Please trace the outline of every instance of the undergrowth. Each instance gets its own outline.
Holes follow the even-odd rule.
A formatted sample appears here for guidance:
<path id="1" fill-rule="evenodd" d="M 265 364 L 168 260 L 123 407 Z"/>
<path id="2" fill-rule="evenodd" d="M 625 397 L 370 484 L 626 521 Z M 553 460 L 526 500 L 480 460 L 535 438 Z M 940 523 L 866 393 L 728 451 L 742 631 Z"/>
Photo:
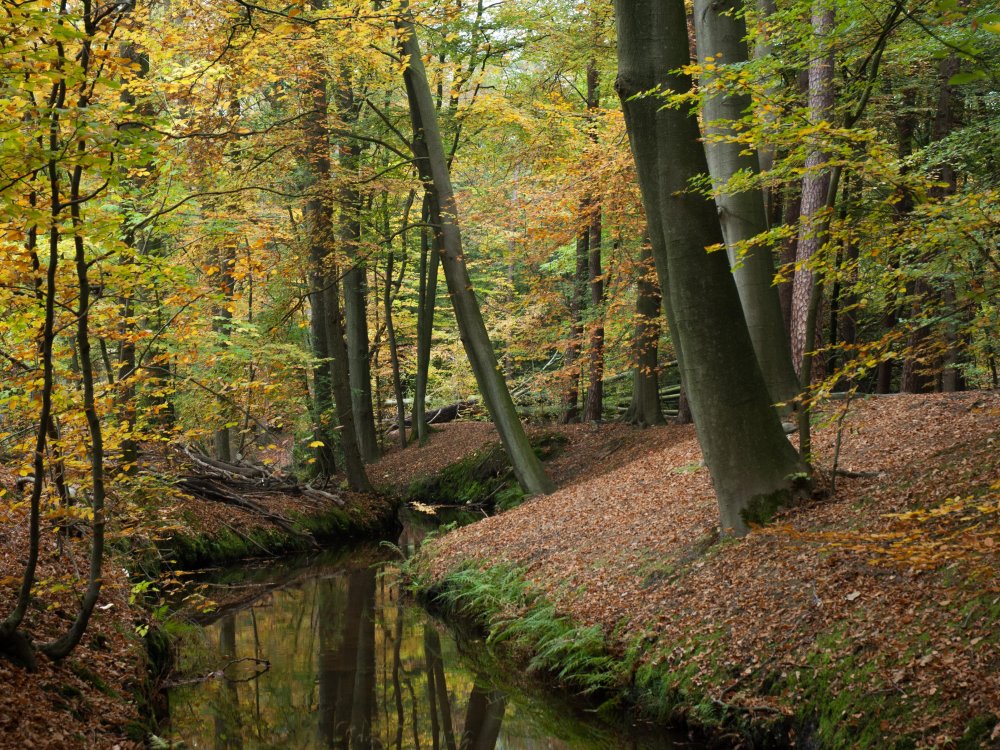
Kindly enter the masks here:
<path id="1" fill-rule="evenodd" d="M 496 566 L 486 569 L 466 566 L 451 573 L 440 587 L 429 593 L 431 601 L 448 613 L 472 623 L 485 631 L 487 644 L 507 650 L 515 657 L 526 662 L 528 670 L 554 679 L 562 686 L 584 695 L 600 695 L 624 684 L 629 671 L 609 651 L 603 630 L 596 626 L 583 626 L 561 613 L 525 580 L 521 569 L 509 566 Z"/>

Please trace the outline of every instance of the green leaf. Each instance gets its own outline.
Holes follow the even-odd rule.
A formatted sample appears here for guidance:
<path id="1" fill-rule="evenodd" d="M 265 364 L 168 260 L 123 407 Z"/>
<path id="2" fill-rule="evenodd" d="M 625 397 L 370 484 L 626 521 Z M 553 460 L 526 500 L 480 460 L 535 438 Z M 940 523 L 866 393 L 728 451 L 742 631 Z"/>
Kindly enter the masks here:
<path id="1" fill-rule="evenodd" d="M 980 70 L 976 70 L 974 71 L 965 71 L 957 73 L 950 77 L 948 83 L 950 85 L 960 85 L 987 79 L 986 71 Z"/>

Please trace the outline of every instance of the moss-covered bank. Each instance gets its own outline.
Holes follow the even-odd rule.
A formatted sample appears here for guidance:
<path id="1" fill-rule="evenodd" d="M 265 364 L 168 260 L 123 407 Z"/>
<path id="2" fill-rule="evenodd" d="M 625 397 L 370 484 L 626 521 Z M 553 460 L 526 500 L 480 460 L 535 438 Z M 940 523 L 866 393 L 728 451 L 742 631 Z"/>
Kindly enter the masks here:
<path id="1" fill-rule="evenodd" d="M 481 629 L 488 642 L 559 688 L 584 696 L 600 713 L 627 711 L 644 720 L 692 728 L 723 743 L 756 747 L 869 748 L 904 750 L 928 745 L 920 732 L 887 738 L 885 730 L 910 709 L 904 692 L 871 690 L 872 656 L 853 648 L 849 631 L 841 627 L 819 635 L 799 668 L 787 669 L 780 665 L 762 665 L 763 675 L 736 674 L 719 658 L 722 633 L 687 644 L 664 644 L 647 637 L 628 640 L 613 632 L 609 637 L 599 627 L 582 625 L 563 613 L 530 583 L 524 570 L 504 565 L 488 567 L 467 563 L 434 582 L 421 570 L 427 558 L 410 566 L 411 585 L 416 594 L 445 617 Z M 986 713 L 970 722 L 956 748 L 986 747 L 999 717 Z M 801 699 L 791 705 L 779 699 L 791 682 Z M 744 679 L 758 687 L 752 701 L 745 692 L 735 696 Z M 831 690 L 832 685 L 843 683 L 846 669 L 852 689 Z M 711 664 L 707 679 L 704 671 L 690 668 L 694 662 Z"/>
<path id="2" fill-rule="evenodd" d="M 525 498 L 524 492 L 515 479 L 509 459 L 499 442 L 490 442 L 431 476 L 413 480 L 399 495 L 405 501 L 432 504 L 483 505 L 499 511 L 508 510 L 521 504 Z M 530 442 L 535 454 L 544 461 L 556 456 L 568 442 L 567 437 L 557 432 L 544 432 L 530 435 Z"/>
<path id="3" fill-rule="evenodd" d="M 194 518 L 187 519 L 182 529 L 156 543 L 158 555 L 176 569 L 187 570 L 213 565 L 220 565 L 254 557 L 284 555 L 309 549 L 316 543 L 323 545 L 369 538 L 379 538 L 396 523 L 397 501 L 389 497 L 377 496 L 368 498 L 365 505 L 347 503 L 344 507 L 333 506 L 311 513 L 293 513 L 288 516 L 298 534 L 293 533 L 263 519 L 249 527 L 239 528 L 227 526 L 211 531 L 204 530 Z"/>

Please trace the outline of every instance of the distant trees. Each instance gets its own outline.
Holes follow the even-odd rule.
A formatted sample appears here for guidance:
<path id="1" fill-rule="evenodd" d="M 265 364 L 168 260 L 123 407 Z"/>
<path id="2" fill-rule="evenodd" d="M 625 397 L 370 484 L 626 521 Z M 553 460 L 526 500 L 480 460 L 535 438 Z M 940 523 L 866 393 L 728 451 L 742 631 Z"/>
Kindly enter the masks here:
<path id="1" fill-rule="evenodd" d="M 268 462 L 368 489 L 369 463 L 387 446 L 390 427 L 422 445 L 432 430 L 427 412 L 479 396 L 496 423 L 525 489 L 541 493 L 552 487 L 524 437 L 520 415 L 598 421 L 616 413 L 639 425 L 660 423 L 667 363 L 677 362 L 723 507 L 723 527 L 742 531 L 748 507 L 786 497 L 805 468 L 783 436 L 772 403 L 799 407 L 802 459 L 809 460 L 808 408 L 834 390 L 926 392 L 998 385 L 1000 140 L 994 79 L 1000 49 L 993 4 L 965 3 L 695 2 L 692 40 L 678 0 L 620 2 L 616 38 L 606 0 L 493 3 L 437 2 L 409 7 L 422 47 L 398 6 L 315 0 L 300 8 L 271 3 L 151 4 L 7 3 L 0 15 L 0 103 L 5 127 L 0 146 L 0 445 L 10 466 L 33 478 L 25 509 L 25 573 L 0 634 L 9 644 L 19 639 L 50 529 L 76 523 L 93 543 L 77 621 L 84 625 L 99 585 L 102 499 L 139 496 L 145 445 L 176 440 L 227 459 Z M 663 327 L 643 239 L 647 224 L 667 323 Z M 443 271 L 453 315 L 447 314 L 437 280 Z M 610 94 L 618 56 L 621 108 Z M 70 485 L 85 498 L 70 506 Z"/>

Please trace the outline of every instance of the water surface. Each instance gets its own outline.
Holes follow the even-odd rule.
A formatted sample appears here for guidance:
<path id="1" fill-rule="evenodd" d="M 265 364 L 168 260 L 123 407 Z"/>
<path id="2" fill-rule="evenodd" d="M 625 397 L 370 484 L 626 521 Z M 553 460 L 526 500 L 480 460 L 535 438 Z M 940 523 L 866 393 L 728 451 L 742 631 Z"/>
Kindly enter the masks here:
<path id="1" fill-rule="evenodd" d="M 526 685 L 523 677 L 497 661 L 479 641 L 458 638 L 400 591 L 394 569 L 383 564 L 388 555 L 374 546 L 343 554 L 328 553 L 306 560 L 225 570 L 215 575 L 207 594 L 222 604 L 183 645 L 181 659 L 187 672 L 204 678 L 170 690 L 170 736 L 188 747 L 227 750 L 259 748 L 391 748 L 421 750 L 487 750 L 491 748 L 577 750 L 596 748 L 673 748 L 694 746 L 667 733 L 601 725 L 567 700 Z"/>

